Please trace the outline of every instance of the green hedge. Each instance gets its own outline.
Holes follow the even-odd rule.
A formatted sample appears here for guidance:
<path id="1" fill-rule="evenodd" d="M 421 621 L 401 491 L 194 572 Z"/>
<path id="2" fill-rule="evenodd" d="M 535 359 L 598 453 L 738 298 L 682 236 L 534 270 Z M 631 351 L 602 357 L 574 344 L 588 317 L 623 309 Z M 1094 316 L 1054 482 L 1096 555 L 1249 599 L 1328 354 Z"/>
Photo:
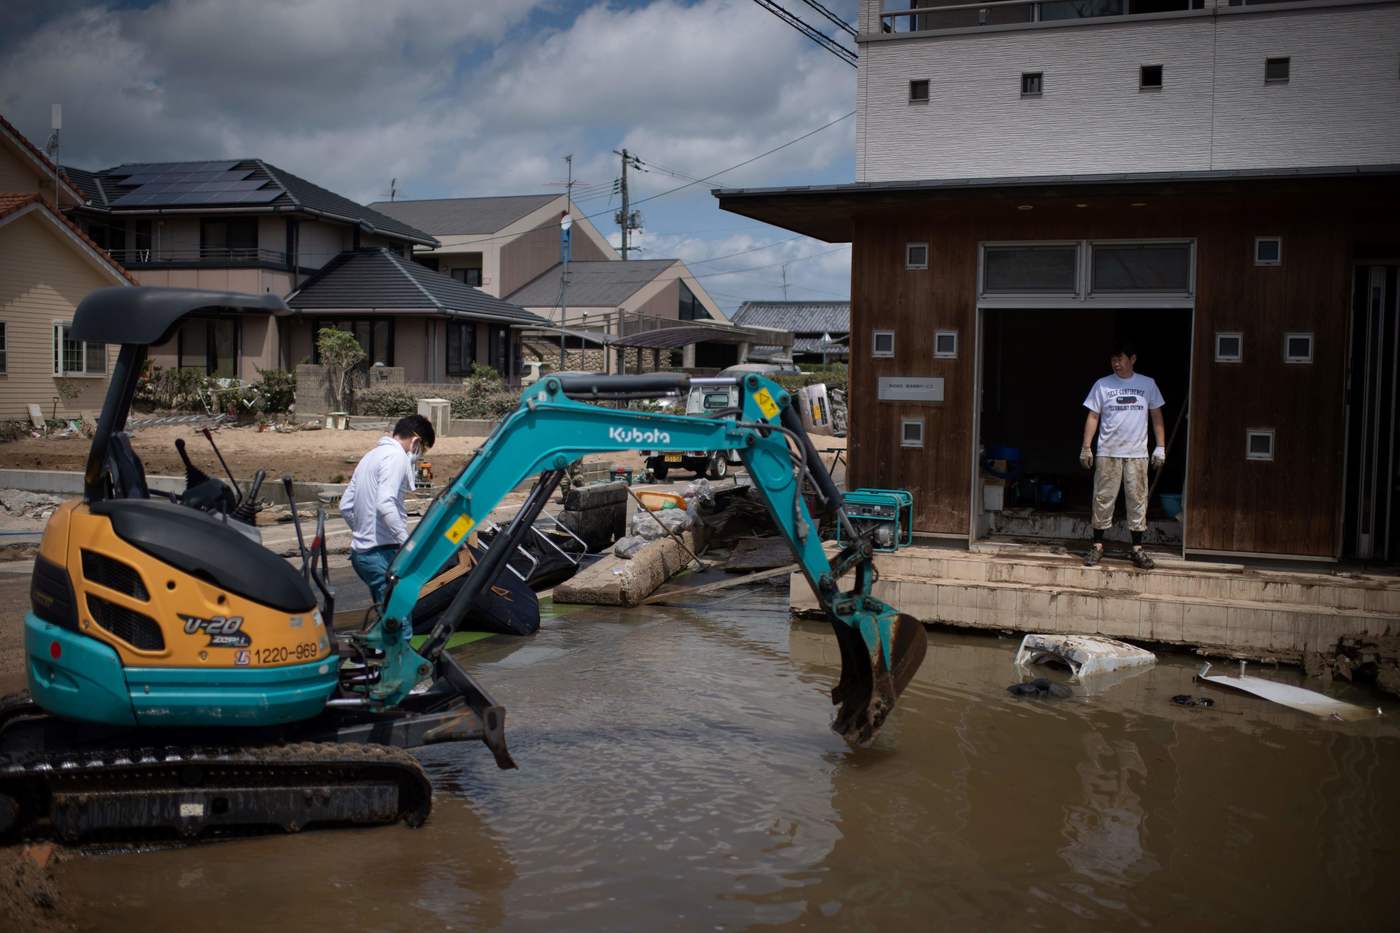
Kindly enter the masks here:
<path id="1" fill-rule="evenodd" d="M 138 382 L 135 402 L 144 409 L 222 413 L 242 418 L 266 414 L 277 414 L 289 411 L 295 399 L 296 380 L 294 373 L 281 370 L 259 370 L 260 380 L 255 382 L 210 377 L 191 369 L 168 369 L 152 365 L 147 368 Z"/>

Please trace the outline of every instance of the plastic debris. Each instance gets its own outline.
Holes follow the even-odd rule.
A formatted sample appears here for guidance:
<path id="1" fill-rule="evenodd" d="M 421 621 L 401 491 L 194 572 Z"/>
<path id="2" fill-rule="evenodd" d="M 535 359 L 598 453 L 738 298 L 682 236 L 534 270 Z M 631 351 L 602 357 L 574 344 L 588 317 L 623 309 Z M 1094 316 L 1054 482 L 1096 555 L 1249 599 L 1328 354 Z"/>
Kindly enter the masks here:
<path id="1" fill-rule="evenodd" d="M 1236 676 L 1208 674 L 1212 666 L 1206 661 L 1197 675 L 1197 680 L 1215 685 L 1238 690 L 1315 716 L 1343 721 L 1352 721 L 1371 718 L 1382 715 L 1381 709 L 1364 707 L 1335 699 L 1311 690 L 1244 674 L 1245 662 L 1240 662 L 1240 673 Z"/>
<path id="2" fill-rule="evenodd" d="M 634 536 L 628 536 L 617 539 L 612 550 L 615 556 L 625 559 L 630 559 L 647 543 L 644 539 Z"/>
<path id="3" fill-rule="evenodd" d="M 1151 652 L 1123 642 L 1100 636 L 1062 635 L 1030 633 L 1024 637 L 1015 658 L 1015 664 L 1022 669 L 1038 664 L 1066 669 L 1076 678 L 1091 677 L 1098 674 L 1155 664 L 1156 656 Z"/>

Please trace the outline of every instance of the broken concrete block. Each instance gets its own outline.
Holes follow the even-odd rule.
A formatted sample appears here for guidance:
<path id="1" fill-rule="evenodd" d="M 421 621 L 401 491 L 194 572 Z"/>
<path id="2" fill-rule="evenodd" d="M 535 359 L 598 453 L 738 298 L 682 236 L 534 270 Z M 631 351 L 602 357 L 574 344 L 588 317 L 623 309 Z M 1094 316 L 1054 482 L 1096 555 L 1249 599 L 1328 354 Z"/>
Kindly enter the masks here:
<path id="1" fill-rule="evenodd" d="M 567 510 L 580 511 L 614 505 L 626 502 L 628 498 L 627 491 L 628 487 L 626 483 L 620 481 L 580 486 L 572 486 L 564 493 L 564 506 Z"/>
<path id="2" fill-rule="evenodd" d="M 649 542 L 635 552 L 629 560 L 609 554 L 554 588 L 553 597 L 555 603 L 567 603 L 624 606 L 636 606 L 673 576 L 685 569 L 692 560 L 686 549 L 694 553 L 695 543 L 690 531 L 682 534 L 685 550 L 677 540 L 668 537 Z"/>
<path id="3" fill-rule="evenodd" d="M 1155 664 L 1156 658 L 1153 653 L 1127 643 L 1100 636 L 1039 634 L 1033 633 L 1024 637 L 1016 655 L 1015 664 L 1023 668 L 1038 664 L 1047 664 L 1068 669 L 1074 677 L 1079 678 L 1103 673 Z"/>

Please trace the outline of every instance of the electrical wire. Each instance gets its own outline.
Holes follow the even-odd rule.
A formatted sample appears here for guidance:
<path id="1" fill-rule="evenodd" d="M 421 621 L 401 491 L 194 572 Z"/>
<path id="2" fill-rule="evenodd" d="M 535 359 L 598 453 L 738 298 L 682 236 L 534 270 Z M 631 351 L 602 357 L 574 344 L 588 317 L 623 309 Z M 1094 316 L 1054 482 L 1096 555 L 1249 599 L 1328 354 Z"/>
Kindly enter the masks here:
<path id="1" fill-rule="evenodd" d="M 858 35 L 856 29 L 849 24 L 844 19 L 817 0 L 801 0 L 808 6 L 815 10 L 826 19 L 854 38 Z"/>
<path id="2" fill-rule="evenodd" d="M 852 67 L 857 67 L 857 53 L 849 49 L 781 6 L 774 0 L 754 0 L 754 2 L 825 49 L 839 59 Z"/>

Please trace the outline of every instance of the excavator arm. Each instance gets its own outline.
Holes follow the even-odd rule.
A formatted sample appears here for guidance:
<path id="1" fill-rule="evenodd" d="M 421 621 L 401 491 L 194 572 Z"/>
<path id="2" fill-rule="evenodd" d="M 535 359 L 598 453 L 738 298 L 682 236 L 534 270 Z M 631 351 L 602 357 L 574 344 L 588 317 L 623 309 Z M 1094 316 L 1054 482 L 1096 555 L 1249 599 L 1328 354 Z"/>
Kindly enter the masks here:
<path id="1" fill-rule="evenodd" d="M 564 375 L 546 377 L 523 392 L 520 407 L 503 421 L 436 498 L 395 559 L 377 620 L 350 638 L 351 655 L 360 659 L 342 685 L 374 708 L 393 708 L 404 702 L 416 685 L 429 678 L 455 686 L 484 720 L 486 740 L 503 768 L 512 766 L 504 745 L 503 710 L 443 651 L 448 640 L 534 520 L 570 464 L 586 454 L 640 449 L 663 451 L 736 451 L 832 623 L 842 654 L 842 674 L 831 696 L 839 708 L 833 728 L 854 745 L 869 743 L 921 662 L 927 645 L 921 624 L 870 595 L 874 579 L 872 540 L 856 532 L 845 515 L 841 497 L 804 430 L 787 391 L 758 375 L 701 380 L 674 373 L 632 376 Z M 419 652 L 410 647 L 411 615 L 422 587 L 452 559 L 472 531 L 511 490 L 534 475 L 538 481 L 508 528 L 493 541 Z M 589 402 L 646 398 L 685 393 L 693 384 L 740 385 L 740 408 L 715 419 L 607 408 Z M 845 548 L 830 560 L 803 495 L 803 478 L 809 479 L 823 513 L 842 523 Z M 854 569 L 855 588 L 842 592 L 838 580 Z"/>

